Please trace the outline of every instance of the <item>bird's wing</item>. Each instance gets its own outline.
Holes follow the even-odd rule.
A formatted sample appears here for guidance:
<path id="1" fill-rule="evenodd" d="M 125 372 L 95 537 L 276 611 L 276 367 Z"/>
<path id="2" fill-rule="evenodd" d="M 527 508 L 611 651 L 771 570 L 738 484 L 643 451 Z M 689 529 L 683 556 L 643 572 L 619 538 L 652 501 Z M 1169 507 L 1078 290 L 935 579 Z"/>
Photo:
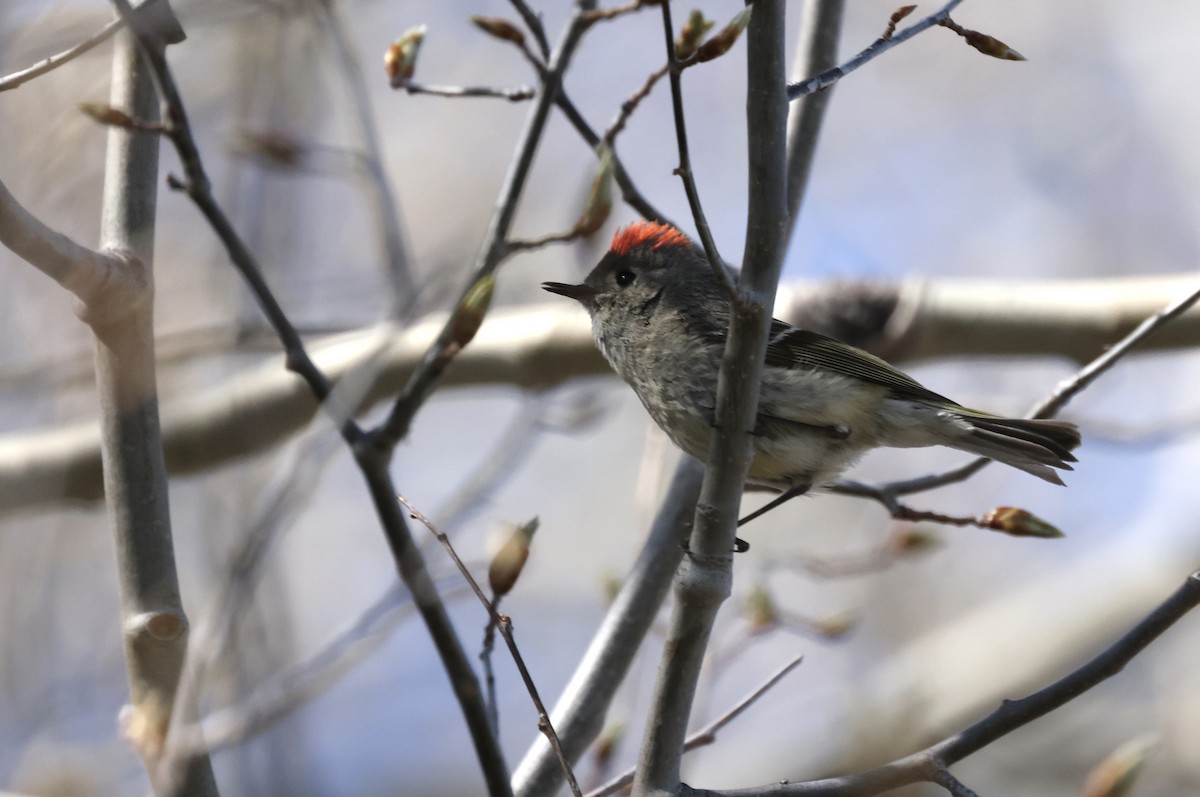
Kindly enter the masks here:
<path id="1" fill-rule="evenodd" d="M 766 356 L 766 366 L 773 367 L 821 370 L 852 377 L 889 388 L 897 397 L 959 408 L 956 403 L 930 390 L 881 359 L 867 352 L 818 333 L 795 327 L 773 318 Z"/>

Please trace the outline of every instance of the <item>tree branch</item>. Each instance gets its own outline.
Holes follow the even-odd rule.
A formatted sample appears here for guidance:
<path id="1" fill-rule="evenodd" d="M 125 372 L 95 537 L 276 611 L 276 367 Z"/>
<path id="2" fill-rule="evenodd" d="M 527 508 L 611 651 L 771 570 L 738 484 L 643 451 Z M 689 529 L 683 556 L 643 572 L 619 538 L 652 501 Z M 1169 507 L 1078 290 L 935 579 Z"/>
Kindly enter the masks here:
<path id="1" fill-rule="evenodd" d="M 287 368 L 301 376 L 319 403 L 325 405 L 352 451 L 364 478 L 400 576 L 415 597 L 419 611 L 432 638 L 464 716 L 490 795 L 510 795 L 507 766 L 487 717 L 476 676 L 428 572 L 420 552 L 412 540 L 404 516 L 395 508 L 395 492 L 388 469 L 391 451 L 364 444 L 364 433 L 350 415 L 328 401 L 334 384 L 316 366 L 295 329 L 268 287 L 254 258 L 214 198 L 181 98 L 163 53 L 154 51 L 156 31 L 151 21 L 131 9 L 128 0 L 112 0 L 119 14 L 126 20 L 139 41 L 164 106 L 169 137 L 185 167 L 186 181 L 172 185 L 184 189 L 212 226 L 287 351 Z"/>
<path id="2" fill-rule="evenodd" d="M 671 621 L 638 762 L 634 794 L 676 794 L 680 781 L 680 764 L 696 685 L 717 611 L 731 590 L 734 534 L 745 477 L 753 453 L 749 432 L 753 428 L 772 306 L 784 256 L 787 221 L 786 186 L 786 128 L 788 108 L 784 91 L 784 0 L 756 0 L 747 35 L 747 109 L 749 184 L 748 223 L 742 275 L 738 285 L 739 301 L 733 302 L 728 337 L 718 379 L 716 413 L 708 464 L 686 558 L 677 578 L 677 601 Z"/>
<path id="3" fill-rule="evenodd" d="M 787 96 L 789 101 L 826 89 L 842 78 L 901 43 L 932 27 L 940 25 L 963 0 L 951 0 L 942 9 L 897 33 L 889 37 L 882 37 L 845 63 L 799 82 L 788 85 Z"/>
<path id="4" fill-rule="evenodd" d="M 690 531 L 704 473 L 703 465 L 690 457 L 683 457 L 677 466 L 670 488 L 659 509 L 644 547 L 552 713 L 565 755 L 574 764 L 602 731 L 607 712 L 662 604 L 682 555 L 682 543 Z M 561 784 L 561 770 L 548 744 L 540 738 L 530 749 L 514 772 L 514 791 L 521 797 L 555 793 Z"/>
<path id="5" fill-rule="evenodd" d="M 981 720 L 958 733 L 921 751 L 876 768 L 852 775 L 798 783 L 777 783 L 747 789 L 725 790 L 697 790 L 685 787 L 681 794 L 710 797 L 866 797 L 922 781 L 938 783 L 946 767 L 963 759 L 1011 732 L 1061 707 L 1119 672 L 1158 637 L 1200 604 L 1200 570 L 1187 578 L 1177 590 L 1111 646 L 1080 667 L 1048 686 L 1022 699 L 1004 701 L 1000 707 Z"/>
<path id="6" fill-rule="evenodd" d="M 691 166 L 686 124 L 683 107 L 681 80 L 681 66 L 675 51 L 675 35 L 671 17 L 669 1 L 661 4 L 669 80 L 671 91 L 674 121 L 679 159 L 675 172 L 682 180 L 699 238 L 713 273 L 732 298 L 736 298 L 738 294 L 717 248 L 703 211 Z"/>
<path id="7" fill-rule="evenodd" d="M 218 795 L 208 755 L 192 757 L 179 768 L 161 766 L 172 715 L 194 709 L 177 703 L 177 691 L 186 656 L 189 627 L 182 603 L 174 555 L 166 471 L 159 423 L 153 336 L 153 262 L 159 155 L 159 136 L 109 127 L 101 222 L 101 247 L 130 252 L 138 262 L 141 288 L 123 307 L 87 304 L 84 317 L 95 333 L 95 367 L 101 417 L 104 487 L 117 558 L 130 703 L 122 718 L 132 743 L 142 753 L 155 792 L 201 797 Z M 124 32 L 117 40 L 113 56 L 111 106 L 137 119 L 157 120 L 159 108 L 150 69 L 133 36 Z M 157 0 L 138 10 L 139 18 L 156 20 L 156 32 L 142 44 L 162 57 L 167 44 L 182 40 L 182 32 L 165 0 Z"/>
<path id="8" fill-rule="evenodd" d="M 469 292 L 481 281 L 492 274 L 507 254 L 507 241 L 516 210 L 550 111 L 559 92 L 563 76 L 587 26 L 586 12 L 594 6 L 594 0 L 577 0 L 574 13 L 542 79 L 538 96 L 530 113 L 500 195 L 497 207 L 484 238 L 484 245 L 456 306 L 460 305 Z M 371 435 L 373 443 L 388 451 L 406 437 L 413 418 L 433 390 L 440 382 L 450 359 L 447 353 L 454 341 L 455 325 L 452 315 L 394 403 L 388 417 Z"/>
<path id="9" fill-rule="evenodd" d="M 775 315 L 854 343 L 898 363 L 953 356 L 1060 356 L 1084 361 L 1195 283 L 1191 276 L 992 283 L 971 279 L 905 282 L 897 286 L 803 282 L 780 286 Z M 271 360 L 232 375 L 199 394 L 168 403 L 162 409 L 166 462 L 172 475 L 198 472 L 280 443 L 308 423 L 319 408 L 308 387 Z M 540 305 L 493 311 L 472 343 L 457 356 L 443 383 L 447 386 L 500 385 L 541 389 L 582 377 L 612 373 L 595 349 L 587 316 L 574 308 Z M 98 427 L 94 421 L 0 436 L 0 514 L 66 501 L 93 501 L 102 498 Z M 371 328 L 326 337 L 311 348 L 317 368 L 335 382 L 373 356 L 380 334 L 388 341 L 378 361 L 378 375 L 356 410 L 393 397 L 413 372 L 446 321 L 443 313 L 402 330 Z M 1145 350 L 1162 350 L 1200 345 L 1200 313 L 1193 307 L 1145 343 Z"/>
<path id="10" fill-rule="evenodd" d="M 0 78 L 0 92 L 15 89 L 27 82 L 50 72 L 84 54 L 113 37 L 124 25 L 123 19 L 117 18 L 107 23 L 94 34 L 76 45 L 60 53 L 48 57 L 30 67 Z"/>

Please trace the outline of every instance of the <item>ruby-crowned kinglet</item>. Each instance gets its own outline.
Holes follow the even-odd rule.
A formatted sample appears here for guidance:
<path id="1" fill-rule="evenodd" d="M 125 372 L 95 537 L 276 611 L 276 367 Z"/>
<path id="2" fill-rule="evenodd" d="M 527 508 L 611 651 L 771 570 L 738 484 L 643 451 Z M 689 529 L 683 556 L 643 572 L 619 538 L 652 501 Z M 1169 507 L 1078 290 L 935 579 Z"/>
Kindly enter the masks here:
<path id="1" fill-rule="evenodd" d="M 943 445 L 1002 462 L 1056 484 L 1063 484 L 1054 469 L 1070 470 L 1081 435 L 1074 424 L 1056 420 L 1009 419 L 966 408 L 928 389 L 879 358 L 831 338 L 774 320 L 766 353 L 748 482 L 794 495 L 830 483 L 866 451 L 879 446 L 908 447 Z M 718 374 L 730 317 L 730 299 L 701 252 L 678 229 L 657 223 L 637 222 L 616 233 L 609 251 L 581 285 L 546 282 L 543 289 L 579 301 L 590 313 L 596 345 L 619 375 L 632 386 L 650 415 L 678 447 L 705 462 L 713 433 Z"/>

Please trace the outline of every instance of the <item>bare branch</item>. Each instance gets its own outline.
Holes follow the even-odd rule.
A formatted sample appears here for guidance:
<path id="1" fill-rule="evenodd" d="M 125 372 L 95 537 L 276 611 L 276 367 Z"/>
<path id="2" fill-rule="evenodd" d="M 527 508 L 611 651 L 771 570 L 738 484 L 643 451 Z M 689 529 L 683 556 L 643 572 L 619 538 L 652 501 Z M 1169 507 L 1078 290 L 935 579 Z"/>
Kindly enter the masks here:
<path id="1" fill-rule="evenodd" d="M 961 4 L 962 0 L 951 0 L 940 10 L 913 24 L 896 34 L 879 38 L 871 45 L 843 64 L 796 83 L 788 84 L 787 93 L 789 101 L 793 101 L 803 96 L 808 95 L 829 87 L 842 78 L 901 43 L 932 27 L 937 26 L 947 19 L 954 8 Z"/>
<path id="2" fill-rule="evenodd" d="M 1000 707 L 984 718 L 960 732 L 919 752 L 876 768 L 852 775 L 797 783 L 777 783 L 737 790 L 696 790 L 685 786 L 680 793 L 695 797 L 866 797 L 918 782 L 942 783 L 948 774 L 945 768 L 982 749 L 996 740 L 1057 709 L 1122 671 L 1126 665 L 1168 629 L 1200 604 L 1200 570 L 1187 578 L 1178 589 L 1111 646 L 1078 668 L 1046 687 L 1021 699 L 1004 701 Z"/>
<path id="3" fill-rule="evenodd" d="M 784 91 L 784 29 L 785 7 L 783 0 L 756 0 L 747 33 L 747 107 L 749 194 L 746 242 L 737 301 L 732 303 L 729 331 L 718 379 L 715 421 L 705 478 L 686 557 L 677 577 L 677 596 L 639 756 L 634 792 L 674 794 L 680 782 L 681 758 L 692 704 L 709 637 L 720 605 L 730 594 L 732 582 L 732 553 L 739 505 L 752 454 L 749 431 L 753 429 L 772 307 L 786 246 L 786 130 L 788 107 Z M 672 64 L 673 92 L 676 96 L 677 129 L 683 128 L 669 19 L 664 2 L 664 18 Z"/>
<path id="4" fill-rule="evenodd" d="M 683 457 L 677 466 L 671 485 L 658 511 L 643 549 L 552 712 L 563 750 L 569 760 L 576 761 L 601 732 L 608 707 L 627 673 L 666 595 L 682 555 L 682 544 L 691 528 L 704 471 L 702 464 L 689 457 Z M 539 739 L 530 749 L 514 773 L 514 791 L 522 797 L 555 793 L 562 783 L 561 769 L 549 744 Z"/>
<path id="5" fill-rule="evenodd" d="M 184 189 L 213 227 L 234 264 L 251 289 L 257 302 L 285 346 L 288 368 L 302 377 L 318 401 L 328 410 L 350 448 L 363 475 L 401 578 L 412 592 L 463 713 L 489 792 L 495 796 L 511 794 L 507 766 L 488 720 L 477 679 L 405 521 L 394 502 L 395 489 L 388 471 L 391 451 L 374 446 L 351 417 L 328 402 L 333 385 L 316 366 L 295 329 L 267 285 L 254 258 L 214 198 L 174 79 L 162 52 L 153 49 L 157 33 L 141 12 L 135 14 L 127 0 L 112 0 L 119 14 L 126 20 L 142 46 L 142 54 L 152 74 L 165 109 L 171 139 L 185 167 L 186 181 L 172 181 L 173 187 Z"/>
<path id="6" fill-rule="evenodd" d="M 720 255 L 705 217 L 692 172 L 682 100 L 682 91 L 680 79 L 681 66 L 675 52 L 675 37 L 669 2 L 662 2 L 661 6 L 668 62 L 667 67 L 670 78 L 674 121 L 679 159 L 679 164 L 675 171 L 682 181 L 699 237 L 712 271 L 736 304 L 738 293 Z"/>
<path id="7" fill-rule="evenodd" d="M 538 44 L 542 59 L 550 59 L 550 46 L 540 16 L 532 10 L 524 0 L 509 0 L 521 16 L 527 26 L 533 34 Z"/>
<path id="8" fill-rule="evenodd" d="M 118 291 L 130 295 L 143 293 L 135 275 L 139 269 L 129 253 L 116 251 L 95 251 L 50 228 L 22 206 L 0 179 L 0 243 L 76 296 L 86 305 L 98 304 L 114 298 Z"/>
<path id="9" fill-rule="evenodd" d="M 577 0 L 576 9 L 542 79 L 538 97 L 528 118 L 482 247 L 462 295 L 466 296 L 471 287 L 492 274 L 504 259 L 511 225 L 551 108 L 560 89 L 562 78 L 587 26 L 584 16 L 594 5 L 593 0 Z M 373 443 L 387 451 L 406 437 L 413 418 L 433 390 L 440 382 L 449 359 L 448 352 L 453 342 L 452 318 L 442 330 L 396 400 L 386 420 L 371 433 Z"/>
<path id="10" fill-rule="evenodd" d="M 689 737 L 684 746 L 684 753 L 715 743 L 718 732 L 743 713 L 769 691 L 802 662 L 804 657 L 799 655 L 779 669 L 765 681 L 739 701 L 722 715 L 706 726 Z M 632 784 L 635 771 L 631 769 L 587 793 L 586 797 L 607 797 L 620 791 Z"/>
<path id="11" fill-rule="evenodd" d="M 1051 355 L 1083 360 L 1196 282 L 1185 275 L 1104 280 L 1012 281 L 1001 283 L 968 279 L 906 282 L 898 286 L 804 282 L 781 286 L 775 314 L 846 340 L 897 362 L 966 355 Z M 194 473 L 279 443 L 307 423 L 319 409 L 309 389 L 271 360 L 229 376 L 198 395 L 182 397 L 162 408 L 167 465 L 172 474 Z M 588 317 L 576 309 L 541 305 L 493 310 L 472 343 L 458 355 L 443 385 L 505 385 L 542 390 L 581 377 L 612 373 L 593 345 Z M 0 436 L 0 514 L 61 501 L 93 501 L 101 498 L 99 428 L 90 422 Z M 310 348 L 317 367 L 335 383 L 371 356 L 380 333 L 386 341 L 377 376 L 358 409 L 389 399 L 409 379 L 447 320 L 441 313 L 402 330 L 370 328 L 324 337 Z M 1193 307 L 1143 344 L 1148 351 L 1194 346 L 1200 343 L 1200 313 Z M 179 363 L 211 353 L 214 348 L 207 334 L 172 350 L 171 359 Z M 79 363 L 80 375 L 90 377 L 91 369 Z"/>
<path id="12" fill-rule="evenodd" d="M 489 600 L 455 550 L 447 535 L 434 526 L 431 521 L 412 506 L 403 496 L 397 495 L 397 499 L 414 518 L 424 525 L 442 544 L 463 577 L 468 583 L 507 645 L 538 714 L 538 728 L 546 737 L 555 751 L 572 792 L 577 797 L 582 797 L 582 793 L 576 780 L 570 763 L 563 752 L 559 739 L 522 656 L 515 642 L 510 618 L 498 612 L 493 602 Z"/>
<path id="13" fill-rule="evenodd" d="M 113 37 L 122 27 L 124 23 L 119 17 L 109 22 L 93 35 L 63 52 L 50 56 L 25 69 L 0 78 L 0 91 L 12 90 L 73 60 Z"/>
<path id="14" fill-rule="evenodd" d="M 416 82 L 410 79 L 407 79 L 393 83 L 393 88 L 403 89 L 409 94 L 421 94 L 451 98 L 499 98 L 514 102 L 530 100 L 536 95 L 536 90 L 525 86 L 513 88 L 478 86 L 449 86 L 425 84 Z"/>

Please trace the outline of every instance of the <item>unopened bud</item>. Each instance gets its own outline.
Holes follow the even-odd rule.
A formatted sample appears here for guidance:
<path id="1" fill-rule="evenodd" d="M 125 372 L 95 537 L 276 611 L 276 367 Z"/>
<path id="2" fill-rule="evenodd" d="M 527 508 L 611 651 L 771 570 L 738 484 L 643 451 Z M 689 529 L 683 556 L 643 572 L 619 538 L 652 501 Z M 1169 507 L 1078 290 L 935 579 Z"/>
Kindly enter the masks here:
<path id="1" fill-rule="evenodd" d="M 989 511 L 979 521 L 983 527 L 999 531 L 1016 537 L 1059 538 L 1066 536 L 1059 529 L 1026 510 L 1012 507 L 999 507 Z"/>
<path id="2" fill-rule="evenodd" d="M 528 522 L 514 528 L 493 557 L 489 566 L 488 574 L 489 584 L 493 593 L 497 597 L 505 595 L 512 589 L 520 575 L 528 558 L 532 538 L 539 525 L 539 521 L 536 517 Z"/>
<path id="3" fill-rule="evenodd" d="M 502 18 L 478 15 L 473 15 L 469 19 L 475 26 L 497 39 L 523 45 L 525 41 L 524 33 L 512 23 Z"/>
<path id="4" fill-rule="evenodd" d="M 716 24 L 711 20 L 706 19 L 700 10 L 693 10 L 682 28 L 679 36 L 675 43 L 676 55 L 679 60 L 687 59 L 694 53 L 708 32 Z"/>
<path id="5" fill-rule="evenodd" d="M 706 62 L 721 56 L 730 50 L 747 26 L 752 12 L 752 6 L 747 6 L 732 19 L 723 29 L 703 43 L 696 51 L 695 57 L 697 62 Z"/>
<path id="6" fill-rule="evenodd" d="M 471 287 L 455 310 L 451 327 L 450 342 L 458 349 L 465 347 L 474 337 L 487 314 L 494 292 L 495 281 L 492 276 L 486 275 L 480 279 Z"/>
<path id="7" fill-rule="evenodd" d="M 407 30 L 388 47 L 383 59 L 386 72 L 392 85 L 394 86 L 412 77 L 414 73 L 417 55 L 426 33 L 427 27 L 422 25 Z"/>

